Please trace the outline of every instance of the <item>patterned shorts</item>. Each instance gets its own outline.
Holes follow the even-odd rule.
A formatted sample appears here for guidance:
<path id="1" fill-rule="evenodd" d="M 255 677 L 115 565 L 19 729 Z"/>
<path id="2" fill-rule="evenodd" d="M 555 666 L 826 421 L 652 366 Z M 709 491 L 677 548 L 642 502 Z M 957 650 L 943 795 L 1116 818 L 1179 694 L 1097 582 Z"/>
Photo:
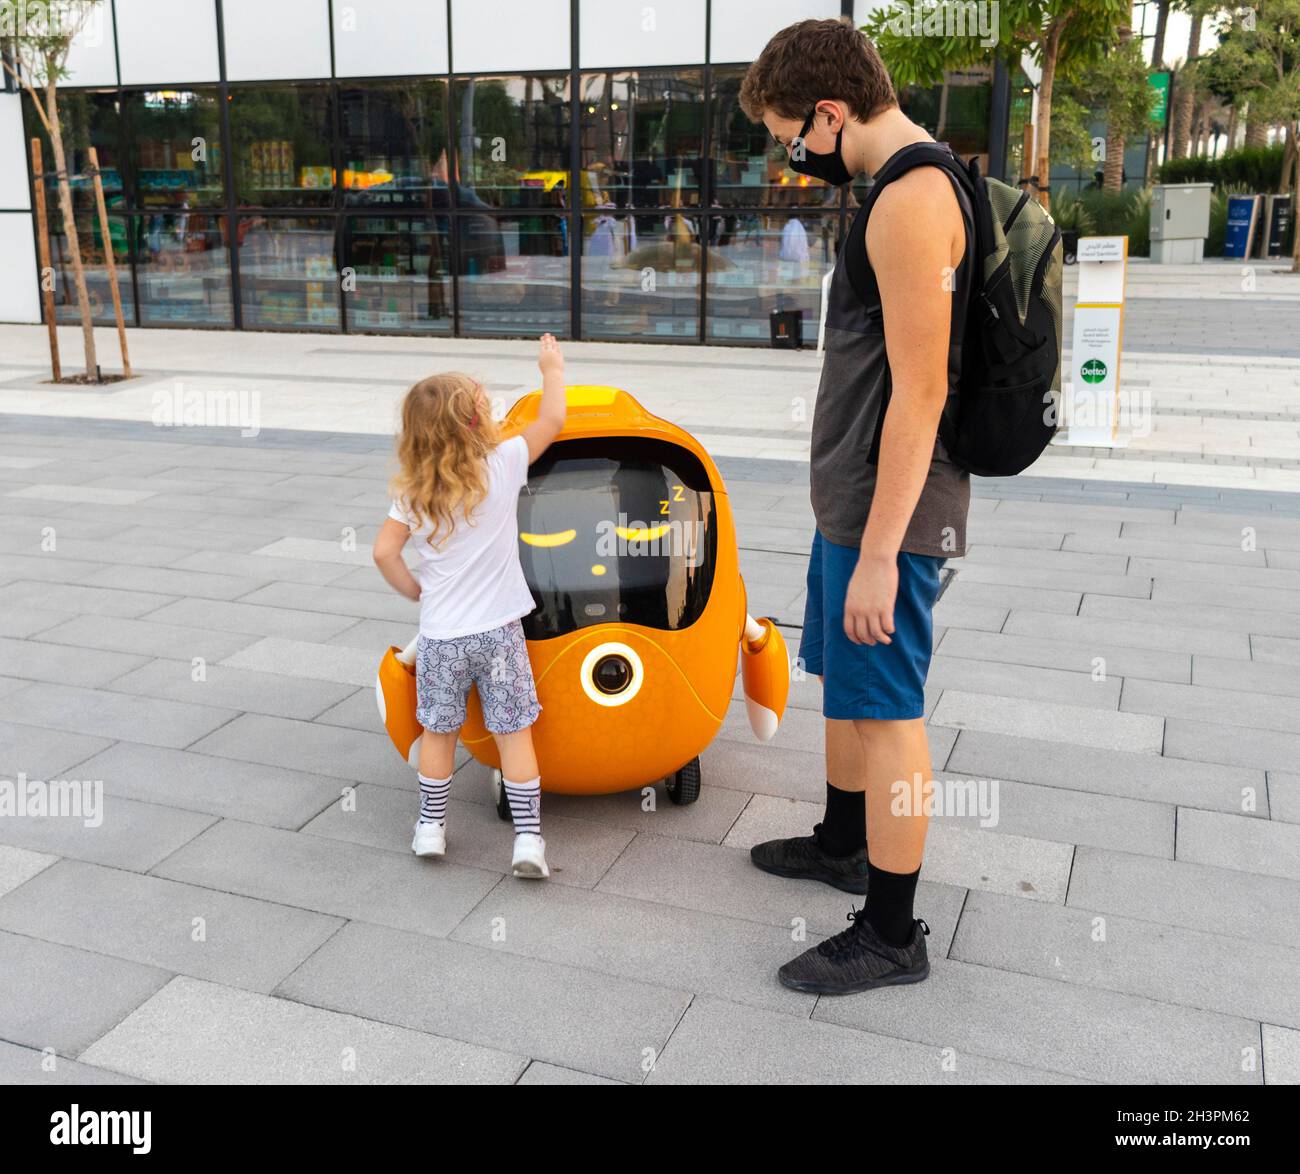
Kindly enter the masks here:
<path id="1" fill-rule="evenodd" d="M 489 631 L 447 639 L 418 638 L 416 668 L 418 704 L 417 719 L 423 728 L 440 734 L 458 731 L 465 721 L 468 690 L 473 683 L 477 688 L 488 731 L 499 734 L 514 733 L 533 725 L 541 711 L 521 623 L 517 620 Z"/>

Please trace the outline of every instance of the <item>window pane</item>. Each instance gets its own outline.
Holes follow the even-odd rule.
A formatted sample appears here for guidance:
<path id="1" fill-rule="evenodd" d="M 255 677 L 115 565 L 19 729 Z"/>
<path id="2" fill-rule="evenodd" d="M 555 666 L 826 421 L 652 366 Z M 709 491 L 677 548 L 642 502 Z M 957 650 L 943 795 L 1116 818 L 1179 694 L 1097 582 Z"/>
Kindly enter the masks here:
<path id="1" fill-rule="evenodd" d="M 194 208 L 223 206 L 225 199 L 218 91 L 211 89 L 199 91 L 152 91 L 124 96 L 132 130 L 131 157 L 136 186 L 135 206 L 144 208 L 163 206 Z"/>
<path id="2" fill-rule="evenodd" d="M 743 206 L 809 207 L 818 206 L 838 206 L 839 192 L 821 181 L 789 170 L 787 150 L 775 142 L 762 123 L 752 123 L 739 105 L 738 96 L 744 69 L 714 70 L 712 161 L 715 203 L 724 207 Z"/>
<path id="3" fill-rule="evenodd" d="M 700 204 L 702 173 L 704 112 L 702 73 L 697 70 L 645 70 L 583 75 L 581 95 L 583 189 L 583 207 L 605 205 L 623 207 L 688 207 Z"/>
<path id="4" fill-rule="evenodd" d="M 231 274 L 226 222 L 223 217 L 198 213 L 159 212 L 133 219 L 141 318 L 142 324 L 230 325 L 232 321 Z"/>
<path id="5" fill-rule="evenodd" d="M 531 335 L 546 332 L 567 336 L 570 323 L 570 262 L 568 252 L 568 222 L 563 217 L 525 214 L 495 215 L 469 213 L 458 216 L 461 331 L 462 335 L 487 334 Z"/>
<path id="6" fill-rule="evenodd" d="M 445 82 L 406 82 L 342 89 L 339 96 L 342 133 L 343 186 L 347 203 L 442 209 L 447 207 L 447 143 Z"/>
<path id="7" fill-rule="evenodd" d="M 457 150 L 459 175 L 465 202 L 496 207 L 563 208 L 567 206 L 566 190 L 569 185 L 569 92 L 567 75 L 539 77 L 493 77 L 457 80 L 452 93 L 458 128 Z"/>
<path id="8" fill-rule="evenodd" d="M 60 90 L 58 99 L 67 165 L 70 173 L 74 208 L 93 212 L 96 206 L 87 150 L 91 145 L 97 149 L 107 207 L 111 210 L 123 207 L 125 201 L 123 146 L 125 136 L 122 116 L 115 94 Z M 34 136 L 40 139 L 47 190 L 47 206 L 52 232 L 54 222 L 60 218 L 54 154 L 48 137 L 28 98 L 24 95 L 23 106 L 26 130 L 23 158 L 30 159 L 30 141 Z"/>
<path id="9" fill-rule="evenodd" d="M 77 236 L 84 276 L 93 317 L 96 323 L 112 325 L 115 321 L 111 288 L 102 233 L 97 215 L 89 210 L 76 212 Z M 81 322 L 74 275 L 62 219 L 56 207 L 51 208 L 50 237 L 51 259 L 55 274 L 56 319 L 61 322 Z M 127 220 L 119 217 L 109 217 L 110 236 L 125 321 L 129 326 L 134 321 L 134 306 L 129 257 Z"/>
<path id="10" fill-rule="evenodd" d="M 339 326 L 339 292 L 333 217 L 299 218 L 239 217 L 239 247 L 241 298 L 244 324 L 250 328 L 308 328 L 337 330 Z"/>
<path id="11" fill-rule="evenodd" d="M 385 217 L 349 217 L 346 242 L 346 265 L 354 272 L 355 288 L 346 292 L 348 329 L 359 331 L 369 330 L 450 333 L 452 309 L 448 236 L 445 218 L 438 221 Z"/>
<path id="12" fill-rule="evenodd" d="M 699 338 L 700 248 L 696 218 L 672 214 L 632 215 L 603 212 L 584 217 L 584 249 L 582 269 L 583 335 L 589 338 Z"/>
<path id="13" fill-rule="evenodd" d="M 766 342 L 769 337 L 769 315 L 774 310 L 803 310 L 803 336 L 806 346 L 815 343 L 820 308 L 821 280 L 834 265 L 839 218 L 833 214 L 803 213 L 792 215 L 746 213 L 716 217 L 710 223 L 715 241 L 711 248 L 708 281 L 708 339 L 713 342 L 744 341 Z"/>
<path id="14" fill-rule="evenodd" d="M 333 134 L 329 92 L 327 87 L 302 85 L 293 87 L 236 87 L 231 89 L 231 122 L 234 144 L 237 197 L 240 206 L 328 207 L 332 205 L 333 165 L 331 146 Z"/>

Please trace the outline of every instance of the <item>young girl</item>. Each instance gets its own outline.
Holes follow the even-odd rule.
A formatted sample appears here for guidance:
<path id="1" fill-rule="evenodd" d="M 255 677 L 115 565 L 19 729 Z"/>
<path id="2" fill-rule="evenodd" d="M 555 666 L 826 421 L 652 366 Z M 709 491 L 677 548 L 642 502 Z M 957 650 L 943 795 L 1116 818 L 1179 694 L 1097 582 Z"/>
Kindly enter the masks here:
<path id="1" fill-rule="evenodd" d="M 419 857 L 445 854 L 445 816 L 458 731 L 465 720 L 468 688 L 476 685 L 486 724 L 496 743 L 516 833 L 512 864 L 514 876 L 543 878 L 549 875 L 540 823 L 540 779 L 530 729 L 540 711 L 520 618 L 535 608 L 518 556 L 517 501 L 531 464 L 546 450 L 563 426 L 566 412 L 562 353 L 553 335 L 541 337 L 539 360 L 544 385 L 537 419 L 518 435 L 502 442 L 484 387 L 466 375 L 451 373 L 430 377 L 413 386 L 404 401 L 397 447 L 400 470 L 390 485 L 394 503 L 374 545 L 373 559 L 391 587 L 422 606 L 416 661 L 419 721 L 424 730 L 419 751 L 420 812 L 411 848 Z M 417 581 L 401 556 L 406 543 L 414 537 L 420 557 Z"/>

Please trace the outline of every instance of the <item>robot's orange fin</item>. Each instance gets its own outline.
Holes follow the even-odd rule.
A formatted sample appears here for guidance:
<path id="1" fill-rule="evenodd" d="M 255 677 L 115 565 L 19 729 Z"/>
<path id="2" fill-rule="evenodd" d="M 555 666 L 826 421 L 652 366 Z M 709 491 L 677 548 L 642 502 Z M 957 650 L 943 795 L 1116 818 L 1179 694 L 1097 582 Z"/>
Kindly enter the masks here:
<path id="1" fill-rule="evenodd" d="M 752 730 L 760 741 L 769 741 L 778 729 L 788 700 L 790 669 L 786 644 L 781 634 L 770 619 L 755 620 L 747 615 L 745 629 L 741 641 L 742 656 L 741 660 L 742 678 L 747 710 Z"/>

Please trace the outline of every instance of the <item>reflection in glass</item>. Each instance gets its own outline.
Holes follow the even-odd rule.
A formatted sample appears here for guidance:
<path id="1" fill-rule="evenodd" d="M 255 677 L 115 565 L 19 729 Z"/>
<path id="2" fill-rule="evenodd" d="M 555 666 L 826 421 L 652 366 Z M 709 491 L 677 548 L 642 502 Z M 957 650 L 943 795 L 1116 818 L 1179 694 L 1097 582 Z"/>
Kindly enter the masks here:
<path id="1" fill-rule="evenodd" d="M 142 325 L 231 325 L 232 319 L 231 272 L 225 218 L 202 213 L 161 211 L 134 218 L 136 264 Z"/>
<path id="2" fill-rule="evenodd" d="M 113 324 L 115 320 L 110 280 L 108 275 L 104 242 L 98 216 L 89 210 L 76 212 L 77 235 L 86 286 L 94 321 L 99 324 Z M 55 207 L 51 209 L 50 230 L 51 261 L 55 272 L 56 319 L 62 322 L 81 321 L 74 276 L 62 219 Z M 129 256 L 127 221 L 115 216 L 109 219 L 110 236 L 125 321 L 131 325 L 135 316 Z"/>
<path id="3" fill-rule="evenodd" d="M 699 205 L 702 179 L 704 108 L 702 73 L 697 70 L 647 69 L 583 75 L 581 83 L 583 206 L 686 207 Z"/>
<path id="4" fill-rule="evenodd" d="M 93 212 L 96 206 L 87 150 L 91 145 L 97 149 L 106 203 L 110 211 L 124 206 L 124 123 L 116 94 L 60 90 L 58 100 L 67 166 L 70 174 L 74 209 Z M 47 206 L 52 222 L 60 219 L 54 152 L 40 118 L 32 108 L 30 98 L 23 97 L 25 128 L 24 158 L 30 158 L 30 139 L 40 138 L 47 189 Z"/>
<path id="5" fill-rule="evenodd" d="M 279 87 L 232 87 L 230 106 L 237 196 L 240 206 L 264 206 L 327 207 L 333 204 L 334 169 L 331 146 L 333 135 L 330 97 L 328 87 L 305 84 Z"/>
<path id="6" fill-rule="evenodd" d="M 448 240 L 445 222 L 439 225 L 427 220 L 390 217 L 348 217 L 345 265 L 351 272 L 356 288 L 345 287 L 348 329 L 361 330 L 451 333 L 452 300 Z"/>
<path id="7" fill-rule="evenodd" d="M 713 201 L 717 206 L 838 207 L 839 192 L 821 181 L 789 170 L 787 150 L 775 141 L 762 123 L 752 123 L 738 102 L 740 84 L 745 71 L 741 68 L 715 70 L 713 74 L 712 133 Z"/>
<path id="8" fill-rule="evenodd" d="M 698 218 L 679 214 L 631 215 L 603 211 L 584 217 L 584 246 L 582 267 L 583 335 L 593 338 L 698 338 L 701 263 Z M 730 262 L 716 250 L 710 257 L 710 265 L 730 266 Z"/>
<path id="9" fill-rule="evenodd" d="M 445 83 L 412 81 L 398 84 L 375 84 L 340 90 L 344 200 L 350 204 L 446 209 L 447 205 L 447 140 Z"/>
<path id="10" fill-rule="evenodd" d="M 815 341 L 823 277 L 834 265 L 838 219 L 836 215 L 804 212 L 786 215 L 738 212 L 711 220 L 712 243 L 708 279 L 708 309 L 707 338 L 714 342 L 768 341 L 770 314 L 774 310 L 804 310 L 804 343 Z M 713 254 L 720 253 L 728 263 L 724 266 L 714 265 Z"/>
<path id="11" fill-rule="evenodd" d="M 563 217 L 520 214 L 471 214 L 458 217 L 460 248 L 460 319 L 462 335 L 485 334 L 525 336 L 548 332 L 567 336 L 570 322 L 570 262 L 568 254 L 568 223 Z"/>
<path id="12" fill-rule="evenodd" d="M 492 77 L 456 81 L 453 92 L 453 107 L 456 113 L 458 168 L 460 183 L 482 203 L 494 207 L 557 209 L 568 207 L 570 127 L 568 75 L 518 77 Z"/>
<path id="13" fill-rule="evenodd" d="M 165 90 L 128 94 L 124 97 L 132 130 L 131 158 L 135 181 L 134 206 L 144 208 L 163 206 L 194 208 L 222 206 L 225 200 L 218 91 L 211 89 L 197 91 Z"/>
<path id="14" fill-rule="evenodd" d="M 666 441 L 616 437 L 558 441 L 531 468 L 517 508 L 521 564 L 538 608 L 522 620 L 528 640 L 546 639 L 599 623 L 622 622 L 665 630 L 686 628 L 703 614 L 711 588 L 717 544 L 713 498 L 705 469 L 692 453 Z"/>
<path id="15" fill-rule="evenodd" d="M 302 218 L 273 218 L 246 216 L 239 218 L 241 303 L 244 323 L 249 328 L 285 328 L 338 329 L 340 317 L 338 273 L 335 254 L 334 219 L 326 217 Z"/>

